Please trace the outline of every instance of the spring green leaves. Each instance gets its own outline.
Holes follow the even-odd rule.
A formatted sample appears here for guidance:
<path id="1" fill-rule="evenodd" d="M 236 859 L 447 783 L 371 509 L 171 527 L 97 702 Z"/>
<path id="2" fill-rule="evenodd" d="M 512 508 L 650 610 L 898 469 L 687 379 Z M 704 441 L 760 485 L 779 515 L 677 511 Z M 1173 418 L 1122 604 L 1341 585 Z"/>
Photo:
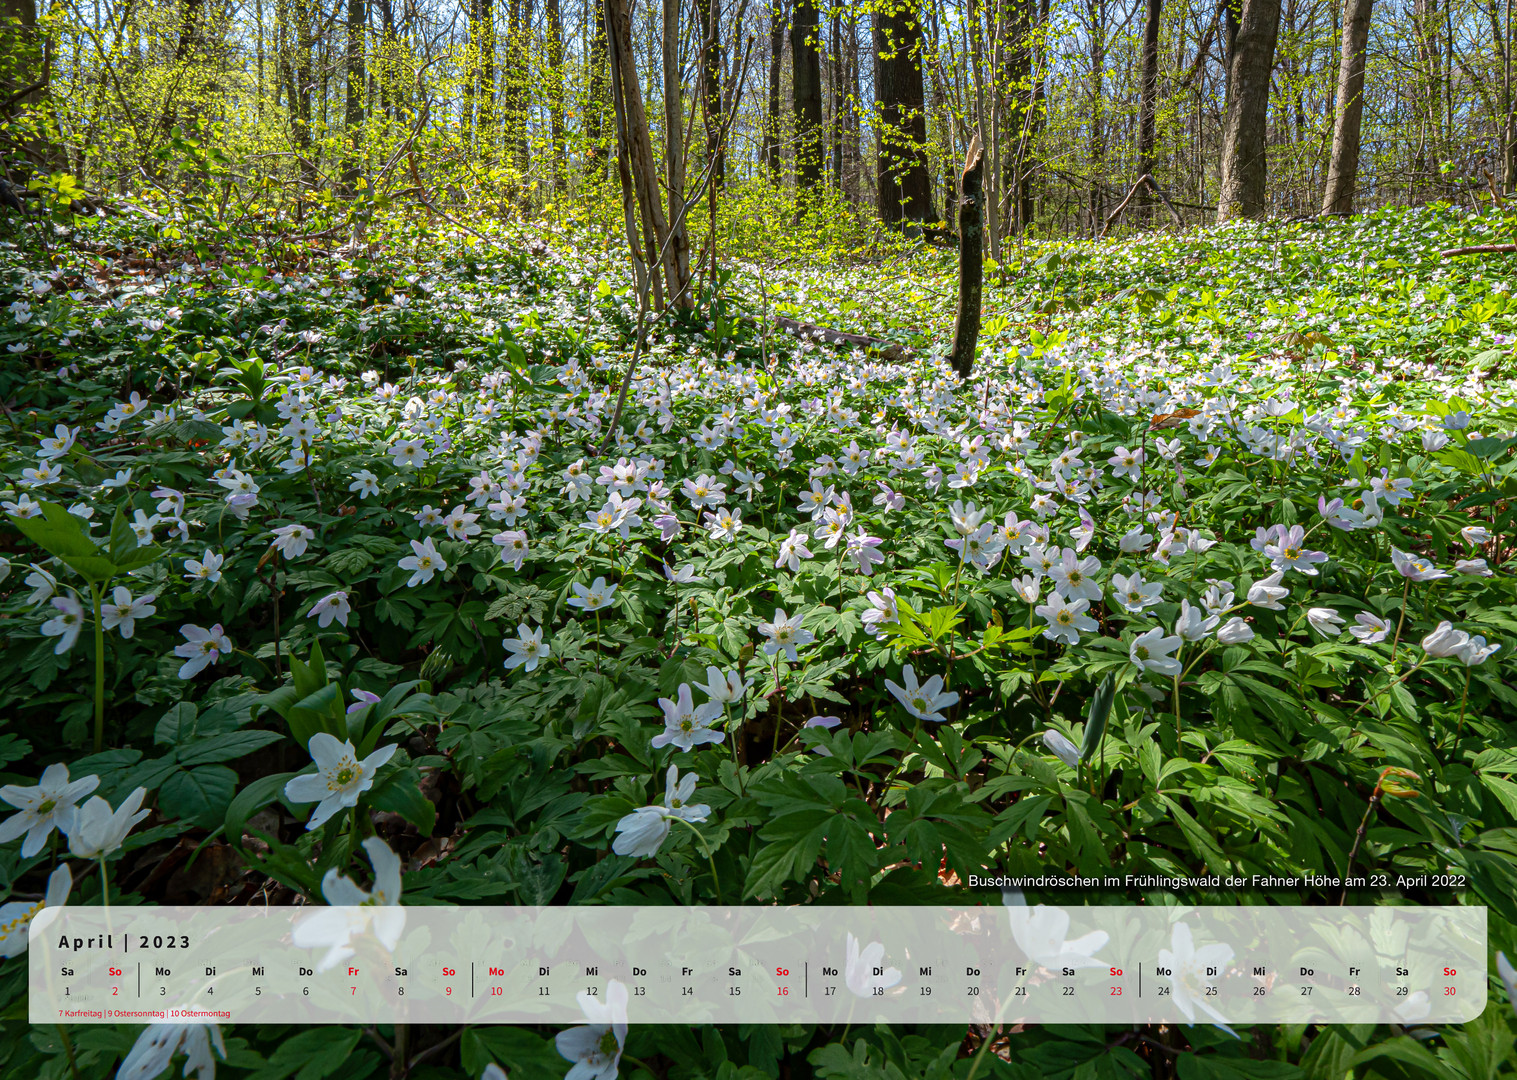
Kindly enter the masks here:
<path id="1" fill-rule="evenodd" d="M 164 550 L 156 544 L 140 545 L 124 511 L 118 507 L 113 517 L 108 538 L 103 544 L 91 536 L 84 520 L 54 502 L 40 502 L 40 516 L 31 517 L 9 516 L 11 523 L 31 541 L 78 573 L 93 587 L 102 589 L 116 578 L 163 558 Z"/>

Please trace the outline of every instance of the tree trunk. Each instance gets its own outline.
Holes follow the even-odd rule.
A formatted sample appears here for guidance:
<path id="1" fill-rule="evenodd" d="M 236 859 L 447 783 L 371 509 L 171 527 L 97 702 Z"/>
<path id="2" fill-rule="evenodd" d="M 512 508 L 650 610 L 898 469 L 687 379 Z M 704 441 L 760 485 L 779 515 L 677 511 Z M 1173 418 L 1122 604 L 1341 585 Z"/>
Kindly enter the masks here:
<path id="1" fill-rule="evenodd" d="M 179 0 L 179 28 L 173 56 L 174 66 L 179 70 L 170 74 L 169 79 L 170 86 L 168 94 L 164 99 L 163 110 L 159 123 L 162 131 L 169 134 L 181 122 L 175 90 L 184 82 L 183 74 L 192 66 L 198 64 L 202 57 L 198 55 L 204 17 L 204 0 Z M 194 110 L 192 106 L 189 119 L 194 120 Z"/>
<path id="2" fill-rule="evenodd" d="M 925 103 L 921 64 L 922 32 L 913 0 L 887 0 L 874 16 L 875 86 L 880 109 L 878 144 L 879 213 L 884 224 L 895 225 L 907 220 L 919 225 L 933 220 L 931 179 L 927 165 Z"/>
<path id="3" fill-rule="evenodd" d="M 1089 108 L 1090 122 L 1088 152 L 1089 157 L 1090 183 L 1088 194 L 1089 235 L 1095 236 L 1104 215 L 1104 160 L 1106 137 L 1104 123 L 1104 80 L 1106 65 L 1105 0 L 1087 0 L 1090 19 L 1090 71 L 1089 76 L 1090 98 Z"/>
<path id="4" fill-rule="evenodd" d="M 589 0 L 594 10 L 594 22 L 590 48 L 590 57 L 587 81 L 587 104 L 585 120 L 585 131 L 588 144 L 586 154 L 586 170 L 590 175 L 602 174 L 606 158 L 605 123 L 607 108 L 607 95 L 606 78 L 610 67 L 605 18 L 605 7 L 601 0 Z"/>
<path id="5" fill-rule="evenodd" d="M 1049 50 L 1045 39 L 1032 59 L 1036 69 L 1032 97 L 1032 111 L 1028 128 L 1029 135 L 1027 143 L 1029 150 L 1037 141 L 1046 125 L 1047 115 L 1046 109 L 1048 60 Z M 1036 216 L 1036 197 L 1032 182 L 1033 169 L 1024 159 L 1017 198 L 1021 206 L 1019 213 L 1024 229 L 1032 224 Z M 1049 22 L 1050 0 L 1039 0 L 1038 28 L 1046 30 Z"/>
<path id="6" fill-rule="evenodd" d="M 1500 108 L 1501 150 L 1499 154 L 1503 193 L 1511 193 L 1517 177 L 1517 158 L 1513 155 L 1511 59 L 1508 49 L 1508 34 L 1503 28 L 1501 0 L 1484 0 L 1484 11 L 1489 21 L 1497 60 L 1500 67 Z M 1505 0 L 1506 24 L 1510 28 L 1511 0 Z"/>
<path id="7" fill-rule="evenodd" d="M 619 153 L 623 158 L 639 208 L 642 224 L 643 248 L 651 277 L 653 307 L 662 309 L 665 299 L 658 282 L 657 272 L 661 267 L 668 300 L 688 306 L 692 301 L 688 294 L 688 278 L 681 276 L 681 267 L 688 269 L 688 256 L 683 263 L 675 256 L 660 198 L 657 168 L 631 44 L 631 19 L 625 0 L 605 0 L 609 49 L 611 56 L 612 90 L 618 125 Z"/>
<path id="8" fill-rule="evenodd" d="M 1010 194 L 1003 231 L 1009 234 L 1017 233 L 1026 225 L 1021 212 L 1021 179 L 1029 140 L 1033 107 L 1032 82 L 1032 35 L 1034 10 L 1032 0 L 1006 0 L 1008 8 L 1002 54 L 1004 58 L 1001 83 L 1006 98 L 1004 148 L 1001 156 L 1003 189 Z"/>
<path id="9" fill-rule="evenodd" d="M 803 197 L 820 187 L 822 182 L 822 95 L 819 42 L 819 14 L 816 0 L 796 0 L 790 31 L 797 190 L 798 196 Z"/>
<path id="10" fill-rule="evenodd" d="M 1266 206 L 1266 138 L 1270 84 L 1281 12 L 1280 0 L 1245 0 L 1229 71 L 1229 93 L 1223 135 L 1218 223 L 1238 217 L 1262 216 Z"/>
<path id="11" fill-rule="evenodd" d="M 981 318 L 983 222 L 983 159 L 978 133 L 971 138 L 960 180 L 958 203 L 959 267 L 958 302 L 950 361 L 954 370 L 965 380 L 971 375 Z"/>
<path id="12" fill-rule="evenodd" d="M 1223 64 L 1226 100 L 1231 100 L 1232 90 L 1231 67 L 1241 20 L 1242 0 L 1220 0 L 1219 7 L 1223 33 Z"/>
<path id="13" fill-rule="evenodd" d="M 365 55 L 365 26 L 367 19 L 366 0 L 347 0 L 346 97 L 344 119 L 345 136 L 347 143 L 347 160 L 343 176 L 343 187 L 350 197 L 356 194 L 358 181 L 362 173 L 362 155 L 364 112 Z"/>
<path id="14" fill-rule="evenodd" d="M 1143 33 L 1141 91 L 1137 150 L 1139 175 L 1152 173 L 1155 167 L 1156 114 L 1158 82 L 1159 41 L 1164 0 L 1146 0 L 1146 16 Z"/>
<path id="15" fill-rule="evenodd" d="M 495 45 L 493 0 L 473 0 L 473 16 L 470 23 L 470 34 L 478 80 L 476 126 L 478 152 L 488 161 L 494 158 L 495 127 L 494 100 L 495 89 L 494 70 Z"/>
<path id="16" fill-rule="evenodd" d="M 551 149 L 550 156 L 555 193 L 565 189 L 565 80 L 562 23 L 559 0 L 545 0 L 545 13 L 547 24 L 547 71 Z"/>
<path id="17" fill-rule="evenodd" d="M 533 19 L 531 0 L 510 0 L 507 18 L 507 38 L 501 74 L 504 82 L 501 94 L 505 114 L 506 150 L 510 152 L 521 180 L 521 189 L 524 195 L 531 189 L 525 180 L 531 168 L 529 134 L 530 87 L 536 82 L 531 72 L 532 56 L 529 40 Z M 494 57 L 488 70 L 492 90 L 495 82 Z"/>
<path id="18" fill-rule="evenodd" d="M 665 262 L 669 269 L 666 279 L 670 286 L 669 301 L 679 306 L 689 306 L 693 298 L 681 293 L 681 288 L 689 279 L 689 250 L 687 229 L 683 212 L 686 182 L 686 149 L 684 145 L 684 115 L 680 57 L 682 0 L 663 0 L 662 48 L 663 52 L 663 92 L 665 131 L 665 184 L 668 201 L 668 232 L 665 245 Z"/>
<path id="19" fill-rule="evenodd" d="M 771 9 L 768 97 L 765 129 L 763 135 L 763 156 L 771 182 L 778 183 L 781 175 L 780 135 L 781 79 L 787 23 L 786 13 L 781 0 L 774 0 Z"/>
<path id="20" fill-rule="evenodd" d="M 711 174 L 710 184 L 713 191 L 719 189 L 725 182 L 725 151 L 720 138 L 723 111 L 722 92 L 722 75 L 725 65 L 724 51 L 720 41 L 721 0 L 697 0 L 696 5 L 701 27 L 703 61 L 701 78 L 704 100 L 704 123 L 707 140 L 707 159 L 710 164 Z"/>
<path id="21" fill-rule="evenodd" d="M 841 193 L 844 187 L 843 168 L 843 119 L 845 107 L 844 68 L 840 5 L 833 5 L 830 22 L 829 76 L 830 80 L 830 114 L 828 130 L 829 162 L 829 176 L 832 186 Z"/>
<path id="22" fill-rule="evenodd" d="M 295 34 L 297 58 L 293 64 L 293 82 L 291 88 L 291 108 L 295 130 L 295 144 L 300 155 L 302 178 L 309 189 L 314 189 L 317 179 L 316 165 L 312 158 L 313 148 L 312 125 L 312 97 L 314 86 L 312 76 L 312 52 L 314 46 L 310 12 L 298 0 L 285 9 L 295 19 Z"/>
<path id="23" fill-rule="evenodd" d="M 1322 209 L 1323 214 L 1347 214 L 1352 213 L 1359 161 L 1368 32 L 1371 18 L 1372 0 L 1349 0 L 1344 13 L 1334 132 Z"/>
<path id="24" fill-rule="evenodd" d="M 1437 151 L 1433 145 L 1436 135 L 1440 96 L 1439 86 L 1440 50 L 1438 41 L 1437 20 L 1437 0 L 1413 0 L 1413 26 L 1417 44 L 1417 72 L 1414 92 L 1423 136 L 1417 140 L 1412 162 L 1412 172 L 1423 178 L 1433 171 L 1427 157 L 1430 150 L 1436 156 Z"/>
<path id="25" fill-rule="evenodd" d="M 603 0 L 610 67 L 610 88 L 616 126 L 618 171 L 621 183 L 628 238 L 641 303 L 650 303 L 656 311 L 664 308 L 660 271 L 660 246 L 664 232 L 662 210 L 658 197 L 657 178 L 634 58 L 631 53 L 630 16 L 623 0 Z"/>
<path id="26" fill-rule="evenodd" d="M 846 79 L 849 97 L 845 114 L 845 192 L 851 202 L 860 203 L 864 202 L 864 187 L 861 124 L 857 106 L 861 99 L 860 72 L 861 61 L 857 20 L 851 14 L 846 24 L 848 28 Z"/>

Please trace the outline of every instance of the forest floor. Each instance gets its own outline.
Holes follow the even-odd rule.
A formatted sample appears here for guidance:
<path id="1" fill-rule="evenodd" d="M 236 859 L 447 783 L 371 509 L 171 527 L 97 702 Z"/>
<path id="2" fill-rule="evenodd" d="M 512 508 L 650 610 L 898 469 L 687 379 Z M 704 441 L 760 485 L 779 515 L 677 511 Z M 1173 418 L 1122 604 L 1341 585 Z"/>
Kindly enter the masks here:
<path id="1" fill-rule="evenodd" d="M 361 253 L 291 243 L 231 250 L 211 223 L 111 219 L 0 243 L 0 780 L 53 816 L 4 826 L 0 898 L 77 904 L 333 902 L 378 890 L 401 903 L 939 903 L 964 901 L 971 873 L 1277 875 L 1301 884 L 1240 901 L 1486 904 L 1492 950 L 1517 948 L 1517 298 L 1517 255 L 1443 256 L 1444 248 L 1509 239 L 1515 219 L 1438 207 L 1324 222 L 1254 223 L 1106 243 L 1017 244 L 989 269 L 981 356 L 965 381 L 943 363 L 953 324 L 953 253 L 929 248 L 855 261 L 735 262 L 692 311 L 656 315 L 621 413 L 617 409 L 639 319 L 626 268 L 605 236 L 503 228 L 498 243 L 391 221 Z M 1505 1008 L 1461 1028 L 1436 1024 L 1425 994 L 1350 1046 L 1329 1028 L 1195 1026 L 1144 1041 L 1099 1024 L 1032 1029 L 978 1059 L 979 1034 L 801 1025 L 714 1029 L 631 1026 L 623 1073 L 685 1076 L 856 1076 L 1105 1076 L 1328 1078 L 1380 1062 L 1440 1080 L 1484 1080 L 1465 1065 L 1474 1045 L 1505 1062 L 1517 1033 Z M 238 1025 L 224 1067 L 233 1075 L 378 1076 L 395 1044 L 351 1026 L 282 1033 Z M 439 1048 L 412 1077 L 474 1075 L 494 1060 L 519 1077 L 563 1075 L 551 1029 L 478 1029 Z M 64 1046 L 46 1034 L 0 1041 L 7 1074 L 64 1074 Z M 104 1076 L 137 1034 L 127 1026 L 79 1046 L 81 1068 Z M 777 328 L 781 318 L 877 338 L 885 352 L 835 346 Z M 120 835 L 60 811 L 89 796 L 126 811 Z M 22 1016 L 24 966 L 0 964 L 0 1016 Z M 1088 897 L 1107 904 L 1217 900 L 1184 888 Z M 1463 889 L 1349 883 L 1455 874 Z M 975 900 L 1019 908 L 1059 897 L 994 893 Z"/>

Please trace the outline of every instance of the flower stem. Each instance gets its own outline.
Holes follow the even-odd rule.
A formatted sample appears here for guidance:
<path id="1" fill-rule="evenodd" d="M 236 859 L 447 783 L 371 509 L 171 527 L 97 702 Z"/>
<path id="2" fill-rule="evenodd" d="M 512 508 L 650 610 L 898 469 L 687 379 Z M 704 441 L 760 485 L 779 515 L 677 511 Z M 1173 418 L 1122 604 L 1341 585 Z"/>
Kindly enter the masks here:
<path id="1" fill-rule="evenodd" d="M 778 755 L 781 726 L 781 718 L 783 699 L 778 673 L 778 652 L 776 652 L 773 659 L 773 672 L 775 687 L 775 723 L 774 742 L 771 757 Z"/>
<path id="2" fill-rule="evenodd" d="M 1180 700 L 1180 691 L 1182 675 L 1175 675 L 1173 682 L 1173 704 L 1176 722 L 1177 752 L 1183 752 L 1180 748 L 1180 740 L 1183 730 Z"/>
<path id="3" fill-rule="evenodd" d="M 92 582 L 91 589 L 94 623 L 95 663 L 94 725 L 94 752 L 99 753 L 103 750 L 104 728 L 105 658 L 104 651 L 104 633 L 101 608 L 102 601 L 100 584 Z"/>
<path id="4" fill-rule="evenodd" d="M 1347 883 L 1353 864 L 1361 843 L 1365 837 L 1369 819 L 1381 797 L 1381 788 L 1378 783 L 1368 801 L 1365 811 L 1357 830 L 1353 843 L 1346 860 L 1343 877 Z M 1340 895 L 1339 907 L 1345 903 L 1348 885 L 1346 883 Z"/>
<path id="5" fill-rule="evenodd" d="M 80 1074 L 71 1040 L 66 1027 L 60 1023 L 57 1027 L 71 1073 L 74 1080 L 80 1080 Z"/>
<path id="6" fill-rule="evenodd" d="M 708 846 L 703 836 L 694 824 L 676 815 L 671 815 L 671 819 L 685 825 L 695 836 L 703 852 L 707 858 L 713 877 L 716 899 L 718 906 L 722 901 L 722 887 L 714 859 L 714 854 Z"/>
<path id="7" fill-rule="evenodd" d="M 1456 738 L 1462 735 L 1462 727 L 1464 722 L 1469 688 L 1472 676 L 1473 668 L 1467 668 L 1466 673 L 1466 677 L 1462 694 L 1461 701 L 1458 724 L 1456 730 Z"/>
<path id="8" fill-rule="evenodd" d="M 1401 609 L 1396 632 L 1393 641 L 1390 663 L 1393 670 L 1401 635 L 1404 625 L 1407 599 L 1411 582 L 1411 577 L 1407 577 L 1402 598 Z"/>

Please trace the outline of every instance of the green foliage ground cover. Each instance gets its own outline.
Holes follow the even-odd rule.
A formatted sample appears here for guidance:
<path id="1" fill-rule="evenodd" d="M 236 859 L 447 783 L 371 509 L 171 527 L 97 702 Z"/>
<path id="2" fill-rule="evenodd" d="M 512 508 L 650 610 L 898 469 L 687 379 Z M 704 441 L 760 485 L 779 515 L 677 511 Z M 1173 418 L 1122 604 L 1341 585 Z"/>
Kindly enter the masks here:
<path id="1" fill-rule="evenodd" d="M 0 853 L 4 922 L 5 1075 L 112 1075 L 138 1029 L 26 1030 L 24 919 L 66 866 L 72 903 L 331 901 L 374 886 L 411 903 L 964 903 L 970 873 L 1367 876 L 1392 888 L 1249 892 L 1246 902 L 1472 903 L 1490 907 L 1493 951 L 1517 949 L 1517 705 L 1512 557 L 1517 489 L 1513 266 L 1438 255 L 1441 247 L 1502 236 L 1510 223 L 1444 207 L 1321 223 L 1242 225 L 1176 238 L 1024 248 L 991 272 L 984 351 L 964 384 L 940 360 L 951 319 L 949 254 L 925 249 L 862 263 L 737 264 L 694 315 L 659 319 L 615 430 L 611 426 L 637 312 L 612 243 L 588 232 L 501 230 L 499 242 L 376 221 L 367 250 L 332 254 L 294 245 L 222 259 L 226 239 L 195 220 L 114 219 L 59 227 L 42 257 L 28 234 L 0 248 L 5 576 L 0 585 L 0 765 L 16 806 L 39 804 L 62 776 L 98 778 L 62 801 L 104 798 L 127 834 L 49 809 L 12 826 Z M 1477 1080 L 1511 1068 L 1512 1014 L 1501 1006 L 1461 1031 L 1402 1025 L 1340 1029 L 1038 1028 L 975 1060 L 981 1036 L 958 1029 L 632 1028 L 621 1071 L 671 1077 L 791 1076 L 1340 1077 L 1347 1073 Z M 392 1045 L 341 1027 L 301 1032 L 236 1027 L 225 1031 L 225 1075 L 380 1076 Z M 411 1070 L 412 1077 L 477 1075 L 492 1059 L 520 1076 L 563 1074 L 551 1029 L 474 1030 Z M 912 351 L 895 361 L 776 332 L 775 314 L 891 339 Z M 1199 903 L 1215 893 L 1090 893 L 1089 902 Z M 1393 888 L 1398 875 L 1463 874 L 1466 889 Z M 312 792 L 314 775 L 338 781 L 331 799 Z M 447 1037 L 417 1031 L 410 1054 Z"/>

